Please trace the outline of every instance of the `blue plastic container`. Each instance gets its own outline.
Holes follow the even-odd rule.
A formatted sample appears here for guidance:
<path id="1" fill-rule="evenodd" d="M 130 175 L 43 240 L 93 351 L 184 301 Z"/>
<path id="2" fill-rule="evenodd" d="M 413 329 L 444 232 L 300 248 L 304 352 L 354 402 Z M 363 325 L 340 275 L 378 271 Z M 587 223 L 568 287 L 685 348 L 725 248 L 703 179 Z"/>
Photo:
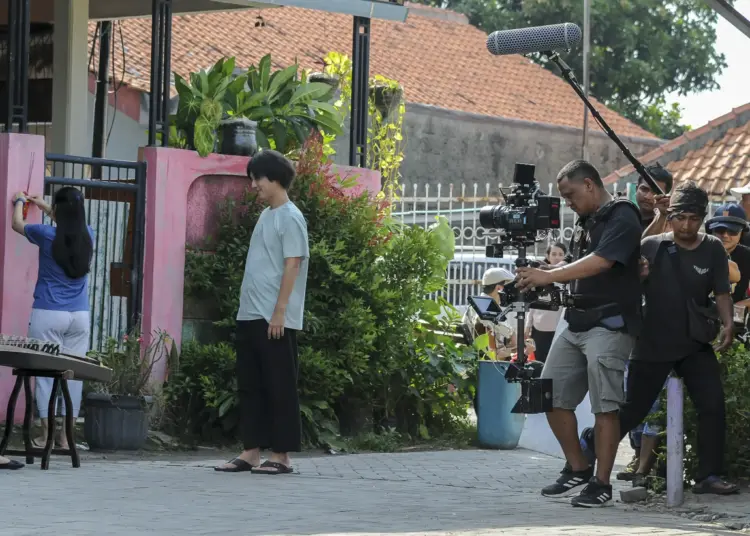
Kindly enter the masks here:
<path id="1" fill-rule="evenodd" d="M 497 361 L 480 361 L 478 372 L 478 400 L 477 421 L 479 445 L 483 448 L 508 450 L 515 449 L 518 445 L 525 422 L 526 416 L 522 414 L 515 414 L 510 411 L 521 396 L 521 387 L 519 383 L 508 383 L 504 376 L 509 366 L 509 362 Z"/>

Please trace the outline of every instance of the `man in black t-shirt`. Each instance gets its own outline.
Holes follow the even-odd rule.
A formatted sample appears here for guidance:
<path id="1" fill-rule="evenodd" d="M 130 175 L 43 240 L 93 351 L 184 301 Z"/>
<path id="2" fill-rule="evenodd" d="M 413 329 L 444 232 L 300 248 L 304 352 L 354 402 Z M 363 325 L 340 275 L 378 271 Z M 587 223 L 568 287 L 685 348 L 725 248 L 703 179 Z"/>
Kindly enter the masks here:
<path id="1" fill-rule="evenodd" d="M 723 325 L 715 350 L 724 351 L 732 345 L 733 325 L 727 257 L 721 241 L 710 235 L 698 234 L 708 209 L 708 194 L 692 182 L 680 184 L 672 196 L 668 213 L 673 232 L 645 238 L 640 249 L 648 261 L 648 274 L 644 286 L 646 301 L 644 328 L 630 357 L 626 400 L 620 411 L 621 438 L 645 418 L 672 370 L 682 377 L 698 414 L 698 452 L 699 464 L 694 493 L 724 494 L 737 492 L 737 487 L 721 479 L 725 437 L 725 404 L 718 360 L 709 340 L 711 335 L 701 311 L 705 311 L 714 299 Z M 595 448 L 589 437 L 583 439 L 587 450 Z"/>
<path id="2" fill-rule="evenodd" d="M 587 162 L 579 160 L 567 164 L 557 176 L 558 188 L 566 202 L 579 216 L 571 250 L 576 260 L 570 264 L 546 270 L 524 267 L 517 269 L 518 288 L 523 289 L 570 282 L 577 306 L 566 308 L 565 318 L 568 325 L 552 343 L 541 377 L 553 380 L 553 411 L 547 414 L 548 421 L 566 456 L 566 468 L 556 482 L 541 491 L 546 497 L 564 497 L 585 486 L 571 502 L 574 506 L 595 507 L 612 505 L 612 490 L 610 476 L 620 438 L 618 412 L 620 404 L 624 401 L 623 385 L 625 365 L 641 326 L 641 284 L 639 278 L 641 223 L 637 207 L 626 200 L 615 201 L 606 190 L 596 169 Z M 588 391 L 598 439 L 596 475 L 592 465 L 582 452 L 577 432 L 574 411 Z"/>
<path id="3" fill-rule="evenodd" d="M 659 194 L 653 190 L 649 184 L 640 176 L 638 182 L 635 196 L 637 204 L 641 214 L 642 226 L 644 232 L 646 232 L 656 218 L 656 223 L 653 229 L 649 229 L 649 234 L 657 234 L 664 231 L 664 227 L 666 222 L 666 212 L 669 202 L 669 196 L 673 183 L 673 178 L 670 172 L 657 163 L 647 167 L 647 169 L 664 194 Z"/>

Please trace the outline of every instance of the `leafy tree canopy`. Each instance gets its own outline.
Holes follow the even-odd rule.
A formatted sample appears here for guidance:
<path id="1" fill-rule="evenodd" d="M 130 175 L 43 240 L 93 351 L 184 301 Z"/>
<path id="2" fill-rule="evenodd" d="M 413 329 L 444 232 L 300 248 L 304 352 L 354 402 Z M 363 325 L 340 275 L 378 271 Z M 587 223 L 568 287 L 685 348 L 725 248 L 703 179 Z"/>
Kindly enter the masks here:
<path id="1" fill-rule="evenodd" d="M 666 104 L 665 96 L 674 92 L 680 95 L 719 88 L 716 79 L 726 65 L 724 56 L 715 50 L 717 14 L 703 0 L 591 0 L 590 92 L 607 105 L 658 136 L 675 137 L 690 128 L 680 125 L 680 107 Z M 583 28 L 583 0 L 415 0 L 420 3 L 456 10 L 466 14 L 472 24 L 489 33 L 496 30 L 569 22 L 574 22 Z M 580 47 L 562 55 L 582 82 L 582 51 Z M 546 59 L 536 54 L 531 58 L 557 73 L 555 65 L 546 65 Z"/>

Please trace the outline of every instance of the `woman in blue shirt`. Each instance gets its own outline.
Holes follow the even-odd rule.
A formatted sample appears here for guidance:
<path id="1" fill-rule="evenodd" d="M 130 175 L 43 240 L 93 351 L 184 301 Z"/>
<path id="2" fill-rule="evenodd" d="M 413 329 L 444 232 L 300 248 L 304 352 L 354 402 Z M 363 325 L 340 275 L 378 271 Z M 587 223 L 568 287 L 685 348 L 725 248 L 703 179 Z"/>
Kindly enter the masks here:
<path id="1" fill-rule="evenodd" d="M 39 269 L 28 333 L 30 338 L 58 343 L 67 354 L 85 356 L 89 349 L 90 324 L 88 290 L 88 277 L 93 251 L 93 230 L 86 223 L 83 194 L 77 188 L 63 187 L 55 193 L 52 207 L 47 204 L 41 196 L 27 196 L 22 193 L 16 194 L 14 201 L 15 207 L 12 224 L 13 230 L 23 235 L 33 244 L 39 247 Z M 36 447 L 42 448 L 46 441 L 47 426 L 48 412 L 53 378 L 36 378 L 36 397 L 38 410 L 42 423 L 43 435 L 33 441 Z M 27 200 L 41 208 L 57 225 L 26 224 L 23 218 L 23 203 Z M 82 381 L 69 381 L 69 389 L 73 405 L 74 417 L 78 416 L 82 395 Z M 61 427 L 59 442 L 61 449 L 68 449 L 65 427 Z M 62 404 L 61 413 L 65 416 L 65 408 Z"/>

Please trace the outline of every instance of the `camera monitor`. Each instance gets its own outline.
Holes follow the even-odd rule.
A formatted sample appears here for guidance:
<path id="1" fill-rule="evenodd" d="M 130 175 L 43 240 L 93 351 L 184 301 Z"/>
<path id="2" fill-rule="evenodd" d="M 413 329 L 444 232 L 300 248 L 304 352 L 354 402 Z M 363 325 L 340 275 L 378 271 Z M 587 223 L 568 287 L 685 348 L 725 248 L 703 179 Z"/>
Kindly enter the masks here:
<path id="1" fill-rule="evenodd" d="M 486 296 L 469 296 L 468 300 L 471 306 L 482 320 L 494 320 L 502 311 L 498 304 L 493 298 Z"/>

